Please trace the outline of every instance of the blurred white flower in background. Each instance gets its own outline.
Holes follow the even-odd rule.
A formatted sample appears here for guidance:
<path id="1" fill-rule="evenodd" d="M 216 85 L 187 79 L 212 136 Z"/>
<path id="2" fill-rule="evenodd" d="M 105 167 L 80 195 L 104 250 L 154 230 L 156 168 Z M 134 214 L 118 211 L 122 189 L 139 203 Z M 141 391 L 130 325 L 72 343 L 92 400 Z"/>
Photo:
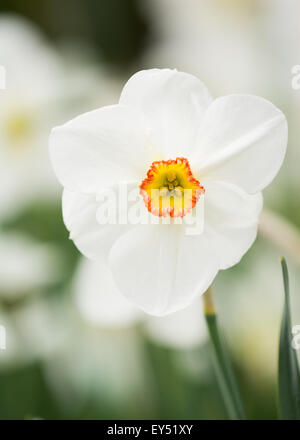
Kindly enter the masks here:
<path id="1" fill-rule="evenodd" d="M 264 26 L 265 34 L 265 39 L 270 51 L 270 61 L 273 71 L 272 81 L 277 80 L 277 82 L 272 86 L 276 85 L 275 93 L 286 93 L 286 98 L 289 98 L 289 94 L 291 81 L 291 69 L 295 64 L 299 64 L 299 58 L 300 54 L 299 45 L 300 31 L 298 17 L 300 13 L 300 3 L 296 0 L 287 0 L 283 2 L 280 0 L 260 0 L 260 10 L 262 14 L 261 20 Z"/>
<path id="2" fill-rule="evenodd" d="M 205 343 L 207 339 L 207 331 L 203 313 L 202 298 L 197 298 L 193 303 L 193 304 L 179 311 L 163 317 L 148 317 L 145 321 L 144 325 L 149 336 L 151 338 L 159 344 L 179 349 L 194 349 Z"/>
<path id="3" fill-rule="evenodd" d="M 119 97 L 125 80 L 120 73 L 112 72 L 108 65 L 102 60 L 99 61 L 99 51 L 94 52 L 89 45 L 82 44 L 82 41 L 67 40 L 61 42 L 58 47 L 59 53 L 64 59 L 68 81 L 68 89 L 64 91 L 64 96 L 69 98 L 72 108 L 70 109 L 74 117 L 78 111 L 85 111 L 99 107 L 99 105 L 109 105 L 115 103 Z M 75 100 L 75 106 L 72 100 Z M 79 97 L 79 104 L 77 101 Z"/>
<path id="4" fill-rule="evenodd" d="M 185 309 L 170 315 L 163 317 L 152 317 L 144 313 L 139 309 L 130 303 L 122 296 L 114 282 L 112 275 L 107 264 L 104 260 L 93 261 L 86 259 L 82 259 L 76 272 L 73 287 L 76 303 L 79 311 L 83 319 L 91 325 L 104 329 L 118 329 L 129 327 L 138 324 L 143 325 L 148 336 L 160 344 L 176 348 L 187 349 L 199 346 L 206 341 L 207 336 L 205 320 L 203 316 L 202 299 L 198 299 L 190 306 Z"/>
<path id="5" fill-rule="evenodd" d="M 289 153 L 285 165 L 285 172 L 281 178 L 282 185 L 276 185 L 277 192 L 272 192 L 272 202 L 274 206 L 279 205 L 286 198 L 286 189 L 292 187 L 296 196 L 299 186 L 299 170 L 300 150 L 299 146 L 300 128 L 299 122 L 300 104 L 300 89 L 297 90 L 292 87 L 292 81 L 296 74 L 292 72 L 292 68 L 300 64 L 300 30 L 298 17 L 300 16 L 300 2 L 296 0 L 287 0 L 283 2 L 280 0 L 261 0 L 264 14 L 261 21 L 264 23 L 265 36 L 269 49 L 272 72 L 270 79 L 273 89 L 273 94 L 282 100 L 286 108 L 286 112 L 289 122 Z"/>
<path id="6" fill-rule="evenodd" d="M 7 366 L 31 362 L 35 359 L 47 356 L 61 344 L 65 342 L 67 334 L 67 315 L 62 303 L 61 305 L 52 300 L 46 298 L 44 289 L 51 286 L 60 280 L 62 274 L 59 253 L 53 245 L 41 244 L 21 234 L 1 233 L 0 241 L 0 324 L 6 328 L 6 350 L 1 352 L 0 361 L 0 368 L 6 368 Z"/>
<path id="7" fill-rule="evenodd" d="M 2 299 L 12 302 L 17 299 L 46 285 L 55 283 L 61 278 L 60 260 L 58 252 L 53 246 L 39 243 L 19 233 L 1 233 L 0 238 L 0 303 Z"/>
<path id="8" fill-rule="evenodd" d="M 214 94 L 219 95 L 231 93 L 248 93 L 266 96 L 266 91 L 271 90 L 270 77 L 273 73 L 268 61 L 271 57 L 269 45 L 265 45 L 264 32 L 260 19 L 261 7 L 260 0 L 166 0 L 151 0 L 143 4 L 151 20 L 155 37 L 145 54 L 143 61 L 143 67 L 148 68 L 153 66 L 162 67 L 170 66 L 183 71 L 187 71 L 202 78 L 205 83 L 209 83 Z"/>
<path id="9" fill-rule="evenodd" d="M 120 90 L 119 80 L 106 72 L 104 66 L 98 65 L 89 57 L 84 65 L 82 51 L 73 48 L 72 55 L 66 56 L 66 51 L 50 46 L 40 31 L 31 23 L 20 16 L 0 14 L 0 65 L 4 67 L 6 74 L 6 88 L 0 91 L 0 172 L 1 177 L 0 194 L 0 218 L 11 216 L 22 209 L 25 205 L 36 199 L 56 199 L 59 193 L 59 188 L 50 165 L 47 146 L 49 133 L 53 126 L 80 111 L 82 105 L 92 109 L 99 101 L 103 106 L 111 103 Z"/>
<path id="10" fill-rule="evenodd" d="M 103 329 L 92 326 L 81 320 L 72 320 L 72 338 L 50 357 L 48 357 L 44 365 L 46 376 L 49 384 L 63 406 L 77 410 L 83 406 L 94 401 L 106 405 L 128 403 L 128 395 L 133 405 L 136 405 L 138 401 L 142 401 L 142 397 L 148 385 L 146 379 L 148 366 L 143 363 L 143 349 L 138 332 L 133 328 L 125 328 L 106 331 Z"/>
<path id="11" fill-rule="evenodd" d="M 4 326 L 6 330 L 6 349 L 0 352 L 0 369 L 6 369 L 17 366 L 20 367 L 38 360 L 45 360 L 54 355 L 54 353 L 68 344 L 72 335 L 70 324 L 67 311 L 62 305 L 38 294 L 36 298 L 31 298 L 20 306 L 10 309 L 0 304 L 0 324 Z"/>
<path id="12" fill-rule="evenodd" d="M 1 204 L 0 213 L 0 218 L 11 215 L 37 196 L 43 197 L 56 196 L 58 190 L 47 159 L 47 138 L 51 125 L 60 119 L 61 106 L 58 106 L 58 99 L 62 100 L 64 89 L 64 79 L 61 61 L 55 51 L 50 47 L 36 28 L 24 19 L 17 16 L 0 15 L 0 64 L 4 66 L 6 73 L 6 88 L 0 92 L 0 172 L 1 176 L 0 195 Z"/>
<path id="13" fill-rule="evenodd" d="M 168 69 L 151 69 L 136 73 L 126 84 L 122 92 L 119 104 L 86 113 L 53 130 L 50 139 L 50 155 L 55 172 L 64 189 L 63 200 L 63 212 L 65 224 L 71 233 L 70 237 L 85 256 L 96 260 L 105 254 L 120 292 L 133 303 L 149 314 L 160 316 L 175 312 L 189 305 L 210 286 L 218 271 L 237 264 L 256 239 L 258 219 L 262 206 L 262 191 L 274 178 L 283 162 L 287 143 L 287 124 L 284 114 L 267 100 L 252 95 L 230 95 L 213 100 L 204 84 L 192 75 Z M 127 224 L 101 224 L 101 195 L 123 182 L 142 193 L 139 202 L 144 212 L 154 215 L 185 216 L 205 194 L 204 229 L 199 235 L 188 235 L 184 224 L 162 224 L 130 224 L 126 211 Z M 194 195 L 177 208 L 174 201 L 173 211 L 161 212 L 160 204 L 162 196 L 152 198 L 151 190 L 166 191 L 166 200 L 176 190 L 181 191 L 191 188 Z M 114 204 L 110 209 L 118 210 Z"/>

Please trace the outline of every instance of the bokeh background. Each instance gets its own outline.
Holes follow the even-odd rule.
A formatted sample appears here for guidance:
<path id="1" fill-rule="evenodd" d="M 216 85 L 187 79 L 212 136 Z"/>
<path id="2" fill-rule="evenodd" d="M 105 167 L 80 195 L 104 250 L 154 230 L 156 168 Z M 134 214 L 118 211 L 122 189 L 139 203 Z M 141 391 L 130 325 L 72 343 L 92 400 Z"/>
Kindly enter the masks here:
<path id="1" fill-rule="evenodd" d="M 98 285 L 99 278 L 108 276 L 82 258 L 68 237 L 61 215 L 61 190 L 52 172 L 48 157 L 47 142 L 51 128 L 79 114 L 101 106 L 117 102 L 121 89 L 131 74 L 143 68 L 168 67 L 192 73 L 204 81 L 214 96 L 233 93 L 258 94 L 272 101 L 286 114 L 289 125 L 289 147 L 285 163 L 278 177 L 265 192 L 265 205 L 300 230 L 299 175 L 300 147 L 300 91 L 292 88 L 292 67 L 300 63 L 300 4 L 297 0 L 49 0 L 0 0 L 0 64 L 6 68 L 6 88 L 0 91 L 0 324 L 6 328 L 6 350 L 0 350 L 0 419 L 121 419 L 149 419 L 153 418 L 184 419 L 223 419 L 227 416 L 216 382 L 200 301 L 186 310 L 168 318 L 149 318 L 122 301 L 114 292 L 102 292 Z M 214 287 L 218 311 L 241 388 L 249 419 L 277 418 L 277 391 L 276 386 L 278 339 L 283 297 L 279 258 L 283 251 L 261 236 L 237 266 L 218 275 Z M 291 281 L 293 323 L 300 324 L 300 267 L 294 251 L 288 258 Z"/>

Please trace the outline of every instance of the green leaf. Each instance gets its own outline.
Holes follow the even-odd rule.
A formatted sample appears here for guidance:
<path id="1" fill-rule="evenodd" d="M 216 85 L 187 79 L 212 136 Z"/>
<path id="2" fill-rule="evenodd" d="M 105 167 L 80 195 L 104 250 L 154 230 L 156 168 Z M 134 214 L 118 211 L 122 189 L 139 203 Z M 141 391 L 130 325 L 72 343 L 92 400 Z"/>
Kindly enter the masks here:
<path id="1" fill-rule="evenodd" d="M 246 419 L 245 411 L 233 370 L 228 354 L 226 345 L 219 328 L 217 316 L 213 302 L 212 291 L 211 288 L 204 294 L 203 301 L 204 299 L 204 312 L 210 337 L 212 343 L 214 354 L 215 368 L 218 381 L 227 411 L 230 419 L 237 420 L 242 420 Z"/>
<path id="2" fill-rule="evenodd" d="M 280 414 L 282 419 L 289 420 L 300 420 L 300 377 L 296 351 L 292 346 L 292 333 L 290 311 L 289 284 L 288 270 L 285 259 L 281 257 L 281 264 L 282 268 L 285 297 L 285 301 L 281 325 L 279 351 L 278 380 L 279 398 Z"/>

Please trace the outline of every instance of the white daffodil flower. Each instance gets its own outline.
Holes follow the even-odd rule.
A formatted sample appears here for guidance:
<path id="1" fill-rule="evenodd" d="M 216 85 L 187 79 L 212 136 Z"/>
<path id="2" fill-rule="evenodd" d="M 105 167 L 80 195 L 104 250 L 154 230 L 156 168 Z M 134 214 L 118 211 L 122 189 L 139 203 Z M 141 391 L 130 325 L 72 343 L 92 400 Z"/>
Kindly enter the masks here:
<path id="1" fill-rule="evenodd" d="M 125 297 L 149 314 L 161 316 L 187 307 L 210 286 L 218 271 L 235 265 L 250 247 L 256 238 L 258 218 L 262 207 L 262 189 L 272 181 L 283 162 L 287 143 L 287 124 L 284 115 L 271 103 L 260 97 L 245 95 L 230 95 L 213 100 L 203 83 L 191 75 L 167 69 L 154 69 L 139 72 L 130 79 L 123 89 L 119 104 L 102 108 L 80 116 L 53 131 L 50 140 L 50 153 L 56 175 L 64 187 L 63 204 L 64 221 L 76 245 L 85 256 L 96 260 L 106 254 L 115 283 Z M 150 216 L 151 224 L 134 224 L 130 221 L 102 224 L 102 195 L 122 182 L 140 192 L 140 208 Z M 192 235 L 187 233 L 186 225 L 176 220 L 186 220 L 199 211 L 203 219 L 202 233 Z M 170 201 L 168 208 L 165 204 L 165 197 Z M 204 204 L 204 212 L 196 209 Z"/>
<path id="2" fill-rule="evenodd" d="M 87 259 L 82 259 L 76 272 L 73 284 L 73 288 L 75 300 L 79 313 L 86 322 L 96 327 L 102 328 L 103 330 L 110 329 L 126 328 L 138 324 L 142 324 L 149 337 L 160 344 L 175 348 L 186 349 L 196 347 L 203 343 L 207 339 L 207 335 L 205 322 L 202 312 L 202 300 L 199 298 L 190 306 L 173 314 L 162 317 L 155 317 L 147 315 L 130 303 L 122 296 L 114 282 L 111 272 L 106 262 L 102 259 L 95 261 L 91 261 Z M 102 279 L 99 284 L 99 277 Z"/>

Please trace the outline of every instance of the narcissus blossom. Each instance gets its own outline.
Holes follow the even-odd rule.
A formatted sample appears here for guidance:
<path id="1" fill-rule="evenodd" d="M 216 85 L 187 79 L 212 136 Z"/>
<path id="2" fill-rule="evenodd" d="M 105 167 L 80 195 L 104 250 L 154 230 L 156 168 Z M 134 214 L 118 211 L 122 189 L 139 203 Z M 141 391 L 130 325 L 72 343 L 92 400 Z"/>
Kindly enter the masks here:
<path id="1" fill-rule="evenodd" d="M 191 75 L 167 69 L 153 69 L 139 72 L 128 81 L 122 92 L 119 104 L 102 108 L 85 114 L 53 130 L 50 141 L 51 159 L 57 176 L 64 188 L 63 201 L 64 221 L 77 247 L 87 257 L 93 259 L 107 258 L 114 281 L 123 295 L 146 312 L 155 315 L 164 315 L 188 306 L 210 286 L 218 271 L 234 266 L 255 241 L 259 214 L 262 208 L 262 189 L 272 181 L 283 162 L 287 143 L 287 124 L 284 115 L 272 104 L 263 98 L 245 95 L 230 95 L 213 100 L 203 83 Z M 123 182 L 139 192 L 140 208 L 158 221 L 145 224 L 130 222 L 104 224 L 99 220 L 103 194 Z M 205 209 L 199 211 L 203 218 L 203 228 L 199 234 L 188 234 L 183 220 L 194 214 L 201 203 Z M 170 205 L 164 205 L 167 197 Z"/>

